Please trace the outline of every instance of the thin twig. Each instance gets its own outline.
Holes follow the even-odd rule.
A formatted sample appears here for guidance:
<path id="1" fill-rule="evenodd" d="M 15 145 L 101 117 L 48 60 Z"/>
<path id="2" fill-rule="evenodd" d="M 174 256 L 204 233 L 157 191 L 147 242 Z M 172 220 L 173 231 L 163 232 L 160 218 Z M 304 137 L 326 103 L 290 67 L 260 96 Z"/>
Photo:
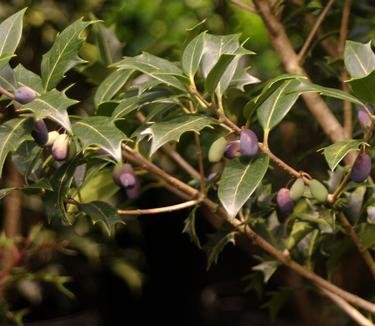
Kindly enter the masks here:
<path id="1" fill-rule="evenodd" d="M 370 312 L 375 313 L 375 304 L 365 300 L 358 296 L 348 292 L 338 287 L 309 270 L 305 267 L 291 260 L 290 257 L 281 252 L 247 226 L 242 225 L 240 221 L 229 217 L 223 209 L 217 204 L 207 198 L 203 198 L 201 202 L 208 207 L 216 211 L 213 218 L 217 224 L 221 224 L 225 220 L 238 230 L 243 233 L 248 237 L 262 249 L 266 252 L 303 277 L 311 281 L 318 286 L 326 289 L 341 297 L 347 301 Z M 136 152 L 129 147 L 124 145 L 125 154 L 130 161 L 141 166 L 150 172 L 155 174 L 163 179 L 172 186 L 194 198 L 199 197 L 199 192 L 195 189 L 176 178 L 170 175 L 149 161 L 140 154 Z"/>
<path id="2" fill-rule="evenodd" d="M 15 98 L 14 94 L 11 93 L 4 88 L 0 86 L 0 93 L 4 95 L 13 100 L 15 100 Z"/>
<path id="3" fill-rule="evenodd" d="M 202 201 L 200 200 L 191 200 L 186 202 L 174 205 L 167 206 L 163 207 L 144 209 L 126 210 L 117 210 L 117 213 L 123 215 L 147 215 L 165 213 L 180 210 L 197 205 Z"/>
<path id="4" fill-rule="evenodd" d="M 201 194 L 204 195 L 206 191 L 206 181 L 203 161 L 201 145 L 199 135 L 196 133 L 194 133 L 196 146 L 196 153 L 199 167 L 200 177 L 200 184 Z"/>
<path id="5" fill-rule="evenodd" d="M 312 41 L 316 34 L 319 28 L 327 14 L 332 5 L 334 1 L 335 0 L 329 0 L 325 7 L 322 11 L 311 30 L 303 46 L 298 55 L 298 62 L 301 62 L 305 56 L 310 46 Z"/>
<path id="6" fill-rule="evenodd" d="M 343 213 L 342 212 L 337 215 L 340 221 L 340 222 L 343 226 L 347 234 L 350 238 L 357 248 L 360 254 L 369 268 L 373 277 L 374 279 L 375 277 L 375 262 L 371 254 L 368 249 L 364 246 L 361 240 L 358 236 L 353 227 L 349 221 Z"/>
<path id="7" fill-rule="evenodd" d="M 321 288 L 321 292 L 328 297 L 342 310 L 359 325 L 364 326 L 374 326 L 374 324 L 346 301 L 340 297 L 331 292 Z"/>
<path id="8" fill-rule="evenodd" d="M 257 13 L 256 9 L 252 6 L 243 2 L 240 0 L 231 0 L 232 3 L 236 5 L 242 9 L 243 9 L 251 13 L 256 14 L 257 14 Z"/>

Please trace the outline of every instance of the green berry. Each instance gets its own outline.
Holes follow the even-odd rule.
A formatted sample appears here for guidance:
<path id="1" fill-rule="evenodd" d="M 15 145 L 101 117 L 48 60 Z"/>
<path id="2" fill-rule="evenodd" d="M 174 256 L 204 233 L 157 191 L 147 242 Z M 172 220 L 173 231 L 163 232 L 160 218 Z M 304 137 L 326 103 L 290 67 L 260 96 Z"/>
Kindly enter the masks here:
<path id="1" fill-rule="evenodd" d="M 304 192 L 305 188 L 304 182 L 302 178 L 297 178 L 291 187 L 290 190 L 290 195 L 291 199 L 295 201 L 299 200 L 302 196 Z"/>
<path id="2" fill-rule="evenodd" d="M 308 185 L 311 193 L 314 198 L 319 202 L 326 202 L 328 195 L 328 191 L 324 185 L 315 179 L 311 179 Z"/>
<path id="3" fill-rule="evenodd" d="M 208 160 L 213 163 L 215 162 L 219 162 L 222 158 L 224 154 L 224 153 L 227 143 L 226 139 L 223 137 L 221 137 L 214 141 L 210 147 L 208 154 Z"/>

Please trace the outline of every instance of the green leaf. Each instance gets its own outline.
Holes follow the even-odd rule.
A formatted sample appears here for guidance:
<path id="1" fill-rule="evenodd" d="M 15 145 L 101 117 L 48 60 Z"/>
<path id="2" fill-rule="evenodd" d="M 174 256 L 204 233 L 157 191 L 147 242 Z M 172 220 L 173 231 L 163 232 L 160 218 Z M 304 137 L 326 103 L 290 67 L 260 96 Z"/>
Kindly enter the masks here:
<path id="1" fill-rule="evenodd" d="M 0 126 L 0 176 L 2 176 L 2 172 L 4 163 L 7 156 L 9 152 L 14 151 L 25 141 L 31 138 L 30 134 L 32 130 L 32 125 L 28 122 L 26 118 L 18 118 L 7 121 Z"/>
<path id="2" fill-rule="evenodd" d="M 236 88 L 242 91 L 243 92 L 245 91 L 244 86 L 251 84 L 258 83 L 260 82 L 260 80 L 250 74 L 245 70 L 243 68 L 239 69 L 238 70 L 238 66 L 237 69 L 230 83 L 229 87 L 232 88 Z"/>
<path id="3" fill-rule="evenodd" d="M 372 104 L 373 105 L 375 105 L 375 91 L 374 93 L 375 85 L 375 70 L 368 75 L 362 78 L 353 78 L 347 82 L 350 84 L 350 85 L 354 94 L 355 95 L 361 99 Z"/>
<path id="4" fill-rule="evenodd" d="M 356 140 L 352 139 L 352 140 L 341 141 L 326 147 L 322 148 L 323 154 L 331 170 L 334 171 L 337 166 L 340 162 L 350 151 L 354 150 L 358 150 L 360 145 L 365 143 L 361 140 Z"/>
<path id="5" fill-rule="evenodd" d="M 7 65 L 11 58 L 15 56 L 14 54 L 4 54 L 0 56 L 0 69 L 4 68 L 3 67 Z"/>
<path id="6" fill-rule="evenodd" d="M 69 132 L 71 132 L 71 126 L 67 110 L 67 108 L 79 102 L 78 101 L 71 99 L 66 96 L 64 92 L 60 92 L 55 89 L 43 94 L 35 99 L 33 101 L 22 106 L 23 109 L 28 109 L 32 111 L 36 119 L 42 119 L 47 118 L 54 121 L 63 127 Z"/>
<path id="7" fill-rule="evenodd" d="M 124 85 L 128 81 L 130 77 L 133 72 L 133 70 L 124 69 L 120 69 L 109 74 L 103 81 L 99 86 L 95 94 L 94 101 L 96 108 L 103 102 L 111 100 L 116 94 Z"/>
<path id="8" fill-rule="evenodd" d="M 74 134 L 79 138 L 81 142 L 84 149 L 91 145 L 95 145 L 100 147 L 108 152 L 117 162 L 122 162 L 121 144 L 123 140 L 128 140 L 127 136 L 115 126 L 113 121 L 108 117 L 96 116 L 88 117 L 83 120 L 78 121 L 72 126 Z"/>
<path id="9" fill-rule="evenodd" d="M 1 67 L 8 63 L 10 59 L 13 55 L 19 43 L 22 34 L 23 18 L 26 8 L 24 8 L 9 17 L 3 21 L 0 25 L 0 47 Z"/>
<path id="10" fill-rule="evenodd" d="M 29 140 L 22 143 L 14 153 L 12 153 L 12 161 L 18 172 L 23 175 L 26 181 L 30 180 L 35 182 L 41 178 L 42 174 L 42 165 L 44 160 L 43 155 L 43 149 L 39 146 L 38 146 L 34 140 Z"/>
<path id="11" fill-rule="evenodd" d="M 292 228 L 291 232 L 287 239 L 285 240 L 285 244 L 288 249 L 289 250 L 290 250 L 296 245 L 309 233 L 313 230 L 313 228 L 310 223 L 302 221 L 295 221 Z"/>
<path id="12" fill-rule="evenodd" d="M 114 65 L 118 68 L 123 69 L 137 70 L 167 85 L 178 89 L 182 91 L 186 92 L 186 88 L 184 84 L 179 79 L 186 79 L 183 74 L 182 70 L 170 61 L 157 57 L 145 52 L 140 55 L 133 57 L 126 57 Z"/>
<path id="13" fill-rule="evenodd" d="M 359 237 L 365 249 L 370 249 L 368 248 L 374 249 L 375 247 L 375 225 L 371 224 L 363 223 L 359 226 Z"/>
<path id="14" fill-rule="evenodd" d="M 61 166 L 57 169 L 50 179 L 50 183 L 52 187 L 53 191 L 47 191 L 44 201 L 47 217 L 49 222 L 56 221 L 61 222 L 66 225 L 70 225 L 71 223 L 68 213 L 66 209 L 64 201 L 67 197 L 73 178 L 76 167 L 77 167 L 82 159 L 82 155 L 78 155 L 70 161 L 66 162 Z"/>
<path id="15" fill-rule="evenodd" d="M 226 77 L 226 79 L 222 81 L 229 87 L 230 81 L 234 74 L 233 65 L 230 67 L 230 65 L 237 56 L 234 54 L 223 54 L 215 65 L 210 71 L 206 78 L 205 83 L 205 88 L 208 92 L 212 94 L 216 89 L 219 85 L 223 76 L 227 72 L 227 68 L 232 68 L 231 69 Z M 219 91 L 221 95 L 225 89 L 224 88 Z"/>
<path id="16" fill-rule="evenodd" d="M 257 265 L 252 267 L 252 270 L 258 271 L 262 272 L 264 277 L 263 278 L 264 283 L 267 283 L 272 276 L 276 271 L 278 267 L 281 264 L 277 261 L 273 260 L 268 260 L 270 261 L 264 261 Z"/>
<path id="17" fill-rule="evenodd" d="M 280 288 L 276 291 L 273 291 L 267 292 L 267 296 L 271 297 L 270 298 L 265 304 L 260 307 L 262 308 L 268 308 L 271 320 L 274 322 L 284 305 L 287 303 L 290 296 L 294 290 L 295 289 L 287 288 Z"/>
<path id="18" fill-rule="evenodd" d="M 346 41 L 345 46 L 344 56 L 344 60 L 346 68 L 350 75 L 354 78 L 361 78 L 367 76 L 375 70 L 375 55 L 371 48 L 371 41 L 365 44 L 360 43 L 352 41 Z"/>
<path id="19" fill-rule="evenodd" d="M 191 211 L 189 215 L 185 220 L 184 223 L 184 228 L 182 232 L 188 234 L 191 240 L 198 248 L 202 248 L 200 242 L 199 238 L 196 232 L 195 225 L 196 215 L 196 211 L 198 207 L 199 206 L 195 206 Z"/>
<path id="20" fill-rule="evenodd" d="M 219 185 L 218 194 L 220 200 L 223 206 L 231 218 L 235 217 L 240 209 L 245 203 L 260 184 L 267 171 L 269 163 L 269 159 L 267 155 L 261 154 L 254 158 L 251 163 L 243 162 L 238 158 L 230 161 L 225 168 L 221 177 Z"/>
<path id="21" fill-rule="evenodd" d="M 290 110 L 294 104 L 297 100 L 300 94 L 296 92 L 290 94 L 286 94 L 296 88 L 302 81 L 294 79 L 290 79 L 283 82 L 257 109 L 257 114 L 259 121 L 266 132 L 269 131 L 279 123 L 286 115 Z"/>
<path id="22" fill-rule="evenodd" d="M 206 32 L 203 32 L 197 36 L 192 40 L 188 44 L 185 49 L 182 56 L 182 67 L 184 71 L 189 77 L 192 82 L 196 73 L 199 67 L 201 60 L 203 56 L 204 49 L 205 37 Z"/>
<path id="23" fill-rule="evenodd" d="M 167 143 L 171 141 L 179 141 L 181 135 L 186 132 L 193 131 L 197 133 L 205 127 L 209 127 L 216 122 L 212 119 L 205 116 L 195 115 L 190 114 L 186 115 L 179 116 L 170 120 L 156 123 L 141 132 L 141 135 L 150 135 L 150 138 L 152 138 L 152 143 L 150 151 L 150 156 L 154 153 L 162 146 Z"/>
<path id="24" fill-rule="evenodd" d="M 44 93 L 44 90 L 42 82 L 41 77 L 33 72 L 27 69 L 21 64 L 20 64 L 14 69 L 15 77 L 16 81 L 18 85 L 18 87 L 22 86 L 26 86 L 34 90 L 37 95 Z"/>
<path id="25" fill-rule="evenodd" d="M 83 21 L 79 19 L 62 31 L 57 37 L 52 47 L 47 53 L 43 55 L 41 66 L 41 74 L 44 87 L 46 91 L 50 90 L 55 87 L 63 79 L 66 72 L 75 66 L 80 63 L 84 63 L 85 61 L 78 57 L 78 51 L 80 47 L 85 39 L 81 34 L 83 30 L 92 24 L 97 22 L 95 21 Z"/>
<path id="26" fill-rule="evenodd" d="M 9 91 L 9 92 L 14 93 L 16 89 L 16 79 L 14 70 L 13 70 L 9 64 L 7 64 L 1 68 L 0 71 L 0 86 L 4 88 Z"/>
<path id="27" fill-rule="evenodd" d="M 98 222 L 102 222 L 104 224 L 105 228 L 109 235 L 111 234 L 114 229 L 114 226 L 119 223 L 125 224 L 125 223 L 117 212 L 117 210 L 107 203 L 102 201 L 94 201 L 87 203 L 83 203 L 79 205 L 79 209 L 81 210 L 89 216 L 94 224 Z"/>

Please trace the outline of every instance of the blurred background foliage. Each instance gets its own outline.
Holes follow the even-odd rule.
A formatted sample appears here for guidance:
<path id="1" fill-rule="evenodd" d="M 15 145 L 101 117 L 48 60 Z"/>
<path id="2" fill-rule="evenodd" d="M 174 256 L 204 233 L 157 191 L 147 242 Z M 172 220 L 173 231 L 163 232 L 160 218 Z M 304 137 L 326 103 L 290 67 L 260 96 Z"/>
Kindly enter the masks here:
<path id="1" fill-rule="evenodd" d="M 20 272 L 57 269 L 62 274 L 72 276 L 73 282 L 64 285 L 76 295 L 76 300 L 65 300 L 50 289 L 47 298 L 39 301 L 35 288 L 29 283 L 20 288 L 25 292 L 22 301 L 11 292 L 12 301 L 17 303 L 13 308 L 23 313 L 26 298 L 33 311 L 26 320 L 44 319 L 89 310 L 90 314 L 74 325 L 95 325 L 104 320 L 109 324 L 122 317 L 123 321 L 138 318 L 145 320 L 143 308 L 162 321 L 181 321 L 180 325 L 199 325 L 204 320 L 204 325 L 239 325 L 244 322 L 260 325 L 268 322 L 256 310 L 259 303 L 253 295 L 244 296 L 240 279 L 249 271 L 250 261 L 246 254 L 229 248 L 209 272 L 205 272 L 205 255 L 190 244 L 187 236 L 180 235 L 186 213 L 176 214 L 130 219 L 125 227 L 120 227 L 115 237 L 108 238 L 99 226 L 91 228 L 85 219 L 70 228 L 51 226 L 41 232 L 38 239 L 56 241 L 69 240 L 69 246 L 50 260 L 39 256 Z M 57 33 L 80 17 L 101 19 L 109 30 L 108 37 L 119 58 L 124 55 L 133 56 L 145 51 L 174 60 L 178 59 L 187 41 L 199 31 L 206 30 L 214 34 L 240 33 L 247 47 L 258 54 L 249 57 L 244 66 L 250 65 L 252 74 L 264 81 L 283 73 L 280 61 L 272 47 L 261 19 L 226 0 L 71 0 L 67 1 L 37 0 L 0 0 L 0 21 L 27 5 L 23 38 L 15 60 L 34 72 L 39 73 L 41 57 L 51 46 Z M 315 150 L 326 144 L 324 136 L 315 122 L 301 126 L 300 120 L 308 115 L 302 102 L 297 102 L 296 108 L 276 130 L 271 140 L 275 153 L 295 166 L 311 171 L 318 175 L 326 175 L 323 157 Z M 339 78 L 342 60 L 325 52 L 319 44 L 325 39 L 334 43 L 339 34 L 343 1 L 336 1 L 322 25 L 322 32 L 305 59 L 304 65 L 314 81 L 325 86 L 342 88 Z M 277 0 L 274 7 L 283 23 L 296 50 L 301 48 L 311 28 L 306 22 L 305 15 L 316 18 L 327 1 Z M 375 39 L 375 4 L 373 0 L 353 1 L 348 39 L 363 42 Z M 98 70 L 83 69 L 75 72 L 87 86 L 75 86 L 70 90 L 72 98 L 83 99 L 90 95 L 100 80 L 91 77 L 98 76 Z M 30 225 L 44 221 L 40 203 L 24 199 L 24 237 Z M 260 86 L 248 86 L 245 94 L 235 91 L 225 99 L 233 114 L 237 114 L 252 95 L 259 91 Z M 169 193 L 152 188 L 143 199 L 142 207 L 158 207 L 169 201 Z M 286 307 L 281 318 L 298 323 L 305 312 Z M 269 302 L 276 301 L 275 306 L 281 306 L 290 293 L 285 289 L 278 297 L 272 292 L 268 293 Z M 333 100 L 328 104 L 337 113 L 341 112 L 342 103 Z M 88 44 L 86 60 L 96 61 Z M 284 280 L 277 278 L 269 283 L 271 290 Z M 275 176 L 275 186 L 285 184 L 286 179 Z M 211 229 L 203 222 L 199 222 L 203 232 Z M 109 72 L 102 66 L 102 79 Z M 354 278 L 353 288 L 362 281 Z M 256 293 L 262 293 L 265 289 L 256 287 Z M 146 286 L 142 293 L 140 289 L 145 282 Z M 30 291 L 34 293 L 34 299 L 30 299 Z M 279 321 L 280 325 L 289 325 L 284 321 Z M 75 75 L 69 82 L 78 80 Z"/>

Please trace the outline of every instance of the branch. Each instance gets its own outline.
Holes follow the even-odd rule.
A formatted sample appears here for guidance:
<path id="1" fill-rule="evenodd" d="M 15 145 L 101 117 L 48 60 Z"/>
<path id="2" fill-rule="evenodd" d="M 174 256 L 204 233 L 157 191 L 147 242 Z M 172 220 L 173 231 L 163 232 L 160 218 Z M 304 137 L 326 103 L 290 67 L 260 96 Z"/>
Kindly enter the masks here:
<path id="1" fill-rule="evenodd" d="M 375 262 L 371 254 L 368 249 L 364 246 L 361 240 L 356 233 L 353 227 L 349 221 L 343 213 L 338 213 L 338 217 L 346 232 L 349 237 L 355 245 L 357 248 L 360 254 L 369 268 L 373 277 L 374 279 L 375 277 Z"/>
<path id="2" fill-rule="evenodd" d="M 200 200 L 191 200 L 186 202 L 174 205 L 163 207 L 145 209 L 125 210 L 117 210 L 117 213 L 123 215 L 147 215 L 165 213 L 180 210 L 197 205 L 202 201 Z"/>
<path id="3" fill-rule="evenodd" d="M 268 254 L 274 257 L 288 267 L 303 277 L 311 281 L 316 285 L 323 288 L 360 307 L 370 312 L 375 313 L 375 304 L 365 300 L 358 296 L 344 290 L 338 287 L 309 270 L 305 267 L 291 260 L 290 257 L 280 251 L 256 233 L 248 226 L 243 226 L 239 220 L 230 218 L 226 213 L 223 208 L 214 202 L 207 198 L 203 198 L 202 203 L 217 213 L 212 215 L 212 219 L 209 221 L 217 225 L 221 225 L 225 220 L 234 227 L 244 234 Z M 125 154 L 128 160 L 138 165 L 162 178 L 172 186 L 188 195 L 192 198 L 197 198 L 200 192 L 176 178 L 170 175 L 149 161 L 140 154 L 136 152 L 129 147 L 124 145 Z"/>
<path id="4" fill-rule="evenodd" d="M 206 187 L 204 167 L 202 155 L 201 145 L 199 137 L 200 136 L 196 133 L 194 133 L 196 145 L 197 157 L 198 162 L 199 166 L 200 178 L 200 186 L 201 194 L 204 195 L 206 191 Z"/>
<path id="5" fill-rule="evenodd" d="M 329 298 L 341 309 L 351 318 L 359 325 L 364 326 L 374 326 L 374 324 L 356 309 L 347 302 L 340 297 L 324 289 L 321 289 L 324 295 L 325 295 Z"/>
<path id="6" fill-rule="evenodd" d="M 15 100 L 15 98 L 14 94 L 11 93 L 4 88 L 0 86 L 0 93 L 4 95 L 13 100 Z"/>
<path id="7" fill-rule="evenodd" d="M 299 64 L 297 55 L 294 50 L 292 45 L 288 38 L 284 27 L 280 22 L 273 14 L 267 1 L 257 0 L 253 0 L 253 1 L 267 28 L 271 41 L 283 64 L 287 72 L 307 76 L 307 74 Z M 326 134 L 333 143 L 347 139 L 343 128 L 318 93 L 305 93 L 302 96 L 308 108 L 318 122 Z M 347 161 L 352 162 L 353 158 L 352 156 L 348 156 Z"/>
<path id="8" fill-rule="evenodd" d="M 303 46 L 298 55 L 298 62 L 302 62 L 302 60 L 305 56 L 311 44 L 311 43 L 317 32 L 324 19 L 328 13 L 329 10 L 333 4 L 334 0 L 329 0 L 325 7 L 322 11 L 312 28 Z"/>

